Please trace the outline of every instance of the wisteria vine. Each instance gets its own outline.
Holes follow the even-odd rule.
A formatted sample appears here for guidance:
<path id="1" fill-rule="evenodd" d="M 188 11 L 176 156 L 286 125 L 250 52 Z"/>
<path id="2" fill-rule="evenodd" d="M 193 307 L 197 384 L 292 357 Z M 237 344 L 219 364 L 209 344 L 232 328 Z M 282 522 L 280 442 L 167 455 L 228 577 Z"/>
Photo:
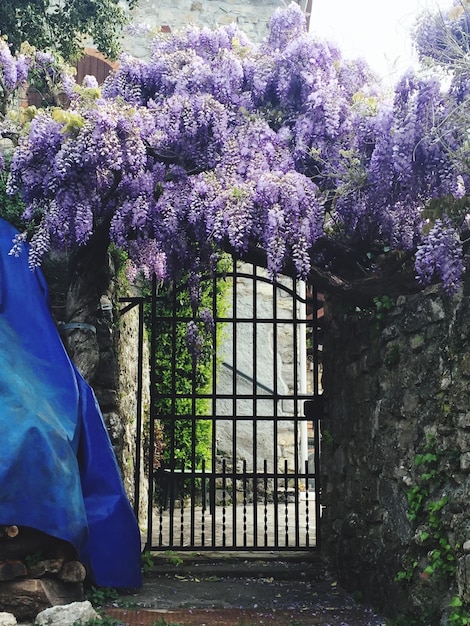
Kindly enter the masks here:
<path id="1" fill-rule="evenodd" d="M 465 220 L 464 209 L 429 216 L 429 202 L 436 210 L 439 198 L 460 200 L 465 196 L 470 174 L 462 155 L 469 137 L 455 130 L 455 112 L 468 97 L 455 77 L 447 91 L 435 77 L 406 72 L 390 98 L 364 63 L 344 59 L 335 45 L 313 39 L 306 31 L 304 16 L 295 2 L 274 13 L 267 39 L 257 46 L 233 25 L 215 30 L 190 28 L 154 39 L 151 58 L 145 61 L 125 55 L 100 92 L 88 78 L 81 92 L 70 74 L 63 74 L 62 88 L 68 97 L 68 109 L 49 108 L 36 113 L 18 144 L 11 163 L 8 191 L 21 194 L 26 205 L 24 220 L 38 224 L 31 243 L 30 264 L 36 266 L 50 249 L 86 245 L 97 228 L 107 232 L 111 241 L 128 252 L 130 273 L 174 279 L 188 273 L 195 275 L 213 265 L 218 251 L 230 249 L 242 255 L 255 248 L 265 251 L 270 274 L 276 277 L 289 262 L 303 278 L 316 266 L 326 271 L 338 266 L 334 254 L 349 255 L 349 271 L 381 272 L 379 260 L 388 251 L 415 255 L 417 281 L 424 285 L 438 278 L 450 293 L 457 288 L 464 268 L 459 228 Z M 0 42 L 0 91 L 5 101 L 26 78 L 33 59 L 11 55 L 5 42 Z M 429 21 L 423 21 L 416 39 L 429 55 L 429 43 L 422 33 L 432 31 Z"/>

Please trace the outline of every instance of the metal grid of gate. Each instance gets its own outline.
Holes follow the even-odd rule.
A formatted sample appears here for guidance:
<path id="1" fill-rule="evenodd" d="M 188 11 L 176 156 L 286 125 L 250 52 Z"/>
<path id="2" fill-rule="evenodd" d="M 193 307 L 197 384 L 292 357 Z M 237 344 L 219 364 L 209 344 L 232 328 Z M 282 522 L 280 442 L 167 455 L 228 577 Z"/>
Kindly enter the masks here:
<path id="1" fill-rule="evenodd" d="M 146 550 L 204 551 L 311 550 L 320 545 L 320 482 L 319 421 L 322 411 L 320 382 L 318 300 L 314 289 L 292 278 L 284 277 L 273 283 L 268 279 L 264 270 L 249 264 L 234 263 L 230 271 L 212 278 L 209 292 L 211 317 L 205 311 L 180 314 L 181 291 L 171 291 L 171 304 L 162 310 L 157 284 L 148 298 L 151 343 L 149 451 L 147 460 L 149 505 Z M 189 364 L 182 365 L 181 338 L 189 333 L 196 342 L 196 350 L 204 344 L 204 355 L 193 353 Z M 154 360 L 157 344 L 163 336 L 172 370 L 163 376 Z M 156 429 L 165 433 L 166 445 L 162 459 L 154 458 Z M 144 299 L 132 298 L 128 307 L 139 305 L 142 320 Z M 141 445 L 142 422 L 137 419 L 137 448 Z M 199 365 L 202 359 L 209 376 L 202 380 Z M 138 479 L 136 475 L 136 511 L 139 498 Z M 202 438 L 206 442 L 204 454 L 199 449 Z M 183 453 L 183 438 L 190 436 Z"/>

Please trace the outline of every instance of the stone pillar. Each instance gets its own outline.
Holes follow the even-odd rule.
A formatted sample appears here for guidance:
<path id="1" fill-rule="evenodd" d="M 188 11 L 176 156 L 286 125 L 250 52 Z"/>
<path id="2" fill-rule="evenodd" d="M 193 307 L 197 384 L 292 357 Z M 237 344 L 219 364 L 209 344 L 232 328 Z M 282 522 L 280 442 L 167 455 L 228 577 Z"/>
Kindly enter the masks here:
<path id="1" fill-rule="evenodd" d="M 94 266 L 90 281 L 87 270 L 74 281 L 69 259 L 63 257 L 48 259 L 44 268 L 51 295 L 52 311 L 69 355 L 83 376 L 94 390 L 107 428 L 130 502 L 134 505 L 137 446 L 136 430 L 137 403 L 138 313 L 136 308 L 121 317 L 119 296 L 125 294 L 127 289 L 117 275 L 113 257 L 106 253 L 102 264 Z M 147 493 L 143 463 L 144 454 L 141 448 L 139 521 L 142 528 L 146 527 L 147 503 Z M 143 353 L 142 421 L 148 416 L 149 402 L 149 364 L 148 351 Z"/>
<path id="2" fill-rule="evenodd" d="M 346 314 L 329 302 L 325 338 L 323 383 L 328 403 L 328 417 L 322 422 L 322 461 L 324 478 L 322 502 L 325 506 L 322 523 L 325 550 L 338 573 L 339 582 L 391 616 L 400 614 L 438 619 L 447 612 L 451 598 L 457 596 L 468 602 L 470 579 L 468 575 L 470 475 L 469 453 L 470 449 L 470 300 L 467 288 L 450 298 L 437 287 L 430 287 L 421 294 L 398 298 L 390 310 L 380 317 L 372 310 Z M 437 530 L 433 529 L 430 511 L 437 507 Z M 436 562 L 436 549 L 446 563 Z"/>

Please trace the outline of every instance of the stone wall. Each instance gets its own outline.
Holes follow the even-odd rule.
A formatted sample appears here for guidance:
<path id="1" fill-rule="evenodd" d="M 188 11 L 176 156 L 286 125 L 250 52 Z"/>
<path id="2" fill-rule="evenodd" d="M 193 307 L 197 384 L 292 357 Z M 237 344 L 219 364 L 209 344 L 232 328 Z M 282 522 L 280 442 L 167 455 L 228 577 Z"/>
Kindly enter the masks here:
<path id="1" fill-rule="evenodd" d="M 82 280 L 78 281 L 72 279 L 70 260 L 62 256 L 48 259 L 44 268 L 49 287 L 52 311 L 68 353 L 85 379 L 93 388 L 105 422 L 130 502 L 134 506 L 135 482 L 137 456 L 136 437 L 137 395 L 138 312 L 135 308 L 121 317 L 120 310 L 124 305 L 118 300 L 128 289 L 116 273 L 115 264 L 112 255 L 103 255 L 107 262 L 101 264 L 101 273 L 94 267 L 93 278 L 99 275 L 98 280 L 91 280 L 86 271 Z M 142 529 L 146 527 L 147 504 L 147 493 L 143 467 L 144 452 L 140 449 L 140 479 L 139 520 Z M 142 419 L 145 420 L 149 407 L 149 367 L 143 367 Z M 148 357 L 144 356 L 143 362 L 148 364 Z M 144 341 L 144 350 L 148 351 Z"/>
<path id="2" fill-rule="evenodd" d="M 293 347 L 300 332 L 291 322 L 294 318 L 305 319 L 305 310 L 284 290 L 276 287 L 274 299 L 272 283 L 251 278 L 252 266 L 248 264 L 240 264 L 239 271 L 248 275 L 237 277 L 236 294 L 237 319 L 273 319 L 275 310 L 279 319 L 287 320 L 286 324 L 259 323 L 256 328 L 256 356 L 254 352 L 253 323 L 237 324 L 235 340 L 233 324 L 226 324 L 221 330 L 221 343 L 218 354 L 220 364 L 217 374 L 217 393 L 220 397 L 216 404 L 216 413 L 219 417 L 233 415 L 233 399 L 234 379 L 238 395 L 247 394 L 247 398 L 236 402 L 237 417 L 254 415 L 254 401 L 249 397 L 253 392 L 252 381 L 256 378 L 258 384 L 257 393 L 264 393 L 267 397 L 256 401 L 257 468 L 253 468 L 253 451 L 254 423 L 252 419 L 237 421 L 235 455 L 241 472 L 243 461 L 247 462 L 248 471 L 255 469 L 263 472 L 263 463 L 267 462 L 269 472 L 282 471 L 286 461 L 290 469 L 294 468 L 299 451 L 296 447 L 293 400 L 286 398 L 295 394 L 301 384 L 294 377 L 298 363 L 294 364 Z M 233 417 L 227 420 L 219 420 L 217 426 L 217 440 L 218 464 L 224 459 L 230 463 L 234 456 L 233 443 Z M 278 281 L 288 289 L 293 289 L 292 279 L 280 277 Z M 256 276 L 268 278 L 267 270 L 258 267 Z M 310 376 L 306 377 L 305 386 L 309 384 L 311 391 L 313 374 L 309 372 Z M 226 314 L 229 319 L 234 312 L 230 303 Z M 274 414 L 279 418 L 276 423 L 277 439 L 274 434 Z M 256 306 L 253 301 L 254 289 L 256 290 Z M 286 396 L 285 401 L 277 398 L 280 394 Z M 236 359 L 235 380 L 233 371 Z M 273 465 L 277 458 L 277 468 Z M 255 362 L 257 371 L 253 372 Z M 276 359 L 276 368 L 272 365 Z"/>
<path id="3" fill-rule="evenodd" d="M 132 13 L 133 23 L 137 26 L 146 25 L 155 32 L 168 31 L 168 29 L 173 32 L 189 24 L 193 24 L 199 27 L 205 26 L 212 28 L 228 25 L 234 22 L 252 41 L 261 41 L 267 34 L 267 29 L 269 21 L 276 8 L 283 6 L 282 0 L 145 0 L 141 0 Z M 145 37 L 125 36 L 123 46 L 125 51 L 139 58 L 147 56 L 148 52 L 148 41 Z"/>
<path id="4" fill-rule="evenodd" d="M 337 570 L 340 582 L 392 616 L 405 615 L 416 624 L 440 624 L 441 615 L 448 615 L 449 601 L 457 596 L 465 603 L 470 603 L 470 401 L 470 296 L 467 288 L 452 298 L 447 297 L 436 287 L 429 288 L 422 294 L 399 298 L 391 309 L 381 316 L 371 311 L 348 315 L 329 303 L 325 336 L 323 385 L 328 402 L 329 415 L 322 423 L 323 497 L 323 518 L 324 548 Z"/>
<path id="5" fill-rule="evenodd" d="M 124 484 L 133 507 L 135 503 L 136 486 L 138 490 L 138 516 L 141 529 L 145 530 L 147 526 L 148 492 L 147 469 L 144 464 L 148 454 L 145 448 L 145 429 L 149 419 L 150 409 L 150 387 L 149 348 L 146 332 L 143 340 L 141 362 L 142 368 L 141 409 L 140 421 L 142 425 L 140 450 L 137 447 L 138 390 L 139 344 L 139 314 L 137 306 L 122 315 L 118 312 L 125 305 L 114 302 L 116 318 L 115 323 L 115 347 L 118 367 L 117 396 L 117 411 L 116 416 L 120 431 L 114 441 L 115 448 L 118 447 L 119 453 L 118 461 L 122 469 Z M 108 418 L 108 430 L 111 425 Z M 137 462 L 140 466 L 137 471 Z"/>

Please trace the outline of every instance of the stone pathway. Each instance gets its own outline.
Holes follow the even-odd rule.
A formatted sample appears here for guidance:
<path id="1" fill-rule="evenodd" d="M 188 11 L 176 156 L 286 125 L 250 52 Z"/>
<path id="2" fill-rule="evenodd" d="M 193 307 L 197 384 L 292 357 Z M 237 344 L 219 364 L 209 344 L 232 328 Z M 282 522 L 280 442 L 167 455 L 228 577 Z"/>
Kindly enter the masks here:
<path id="1" fill-rule="evenodd" d="M 145 577 L 143 588 L 137 592 L 122 596 L 113 604 L 106 606 L 106 613 L 124 624 L 134 626 L 231 626 L 385 626 L 385 620 L 371 609 L 356 602 L 351 595 L 342 590 L 328 573 L 324 564 L 319 557 L 301 560 L 297 554 L 287 558 L 272 553 L 267 555 L 223 556 L 215 560 L 212 555 L 185 557 L 184 562 L 178 565 L 163 557 L 157 557 L 154 569 Z"/>
<path id="2" fill-rule="evenodd" d="M 171 516 L 168 509 L 154 515 L 152 533 L 152 545 L 173 548 L 193 546 L 195 550 L 203 547 L 215 550 L 224 546 L 232 550 L 242 549 L 249 550 L 254 547 L 270 549 L 274 546 L 281 548 L 285 547 L 314 548 L 316 536 L 315 500 L 312 493 L 308 499 L 302 497 L 297 503 L 293 502 L 279 503 L 276 508 L 273 503 L 263 504 L 248 503 L 245 507 L 241 505 L 216 506 L 213 515 L 208 508 L 204 509 L 199 506 L 182 510 L 178 505 Z"/>
<path id="3" fill-rule="evenodd" d="M 304 493 L 296 502 L 281 502 L 275 505 L 271 502 L 266 504 L 249 502 L 245 506 L 229 504 L 225 507 L 217 506 L 212 514 L 210 508 L 182 506 L 178 500 L 171 516 L 169 509 L 154 513 L 152 528 L 152 545 L 162 550 L 193 546 L 195 551 L 201 548 L 216 550 L 220 548 L 238 550 L 285 548 L 314 548 L 316 537 L 315 493 L 309 493 L 307 498 Z M 148 541 L 148 537 L 142 537 L 143 545 Z"/>

